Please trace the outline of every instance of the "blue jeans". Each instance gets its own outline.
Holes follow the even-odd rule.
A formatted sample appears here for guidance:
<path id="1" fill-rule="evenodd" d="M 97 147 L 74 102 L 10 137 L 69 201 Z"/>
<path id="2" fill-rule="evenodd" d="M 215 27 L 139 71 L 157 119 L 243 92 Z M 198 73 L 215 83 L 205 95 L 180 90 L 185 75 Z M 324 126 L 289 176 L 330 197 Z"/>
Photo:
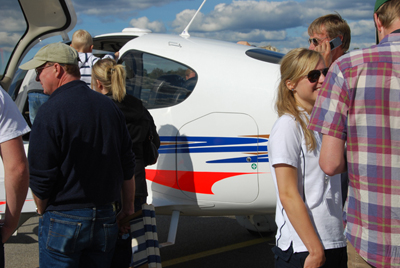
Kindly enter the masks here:
<path id="1" fill-rule="evenodd" d="M 46 102 L 50 96 L 43 93 L 37 92 L 28 92 L 29 113 L 29 115 L 31 124 L 33 124 L 35 118 L 38 110 L 42 104 Z"/>
<path id="2" fill-rule="evenodd" d="M 96 208 L 77 209 L 66 211 L 47 211 L 39 220 L 39 263 L 41 268 L 49 267 L 53 268 L 74 267 L 109 267 L 110 265 L 118 235 L 118 227 L 116 221 L 116 215 L 112 205 L 101 206 Z"/>

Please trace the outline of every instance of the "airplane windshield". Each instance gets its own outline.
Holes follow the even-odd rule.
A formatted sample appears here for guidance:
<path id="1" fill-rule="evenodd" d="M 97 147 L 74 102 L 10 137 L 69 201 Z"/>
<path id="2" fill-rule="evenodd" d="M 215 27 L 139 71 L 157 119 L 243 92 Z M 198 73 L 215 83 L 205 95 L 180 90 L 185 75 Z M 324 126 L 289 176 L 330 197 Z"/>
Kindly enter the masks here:
<path id="1" fill-rule="evenodd" d="M 27 25 L 23 14 L 18 1 L 12 0 L 3 0 L 1 5 L 0 14 L 2 21 L 0 24 L 0 74 L 2 79 L 6 69 L 9 60 L 16 45 L 27 30 Z"/>

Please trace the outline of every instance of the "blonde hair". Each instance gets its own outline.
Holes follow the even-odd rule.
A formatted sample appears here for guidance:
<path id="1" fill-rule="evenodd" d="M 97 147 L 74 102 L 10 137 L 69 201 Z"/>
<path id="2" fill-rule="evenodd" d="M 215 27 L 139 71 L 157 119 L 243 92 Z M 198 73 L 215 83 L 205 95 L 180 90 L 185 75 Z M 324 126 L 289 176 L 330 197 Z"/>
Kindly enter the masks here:
<path id="1" fill-rule="evenodd" d="M 386 28 L 390 28 L 390 27 L 396 19 L 400 18 L 400 0 L 391 0 L 381 5 L 375 13 L 376 13 L 379 18 L 379 19 L 382 24 L 382 26 Z"/>
<path id="2" fill-rule="evenodd" d="M 268 46 L 263 46 L 259 47 L 261 48 L 272 51 L 277 52 L 279 52 L 279 50 L 275 47 L 271 45 L 266 45 Z"/>
<path id="3" fill-rule="evenodd" d="M 93 44 L 93 40 L 91 35 L 85 30 L 80 29 L 80 30 L 75 31 L 73 35 L 72 36 L 71 46 L 74 48 L 79 52 L 90 52 L 91 47 Z"/>
<path id="4" fill-rule="evenodd" d="M 92 88 L 94 83 L 93 80 L 99 80 L 103 86 L 106 91 L 112 94 L 112 99 L 116 101 L 121 102 L 124 98 L 126 94 L 125 82 L 126 76 L 126 72 L 123 65 L 117 64 L 114 59 L 107 58 L 103 59 L 97 61 L 93 66 L 92 71 Z"/>
<path id="5" fill-rule="evenodd" d="M 295 85 L 305 76 L 318 65 L 319 61 L 322 60 L 320 53 L 303 48 L 298 48 L 290 51 L 281 59 L 280 67 L 281 79 L 278 88 L 278 92 L 275 107 L 279 117 L 285 114 L 292 115 L 300 125 L 304 134 L 307 148 L 310 152 L 316 148 L 316 141 L 312 130 L 307 129 L 308 122 L 308 117 L 302 116 L 302 111 L 297 108 L 302 107 L 295 99 L 293 91 L 286 86 L 288 81 Z"/>
<path id="6" fill-rule="evenodd" d="M 345 20 L 338 14 L 330 14 L 320 17 L 316 19 L 309 25 L 308 29 L 308 33 L 311 37 L 314 33 L 318 34 L 322 34 L 322 26 L 325 29 L 327 34 L 330 39 L 336 38 L 338 36 L 342 36 L 343 38 L 341 47 L 345 53 L 349 49 L 351 40 L 351 31 L 349 26 Z"/>

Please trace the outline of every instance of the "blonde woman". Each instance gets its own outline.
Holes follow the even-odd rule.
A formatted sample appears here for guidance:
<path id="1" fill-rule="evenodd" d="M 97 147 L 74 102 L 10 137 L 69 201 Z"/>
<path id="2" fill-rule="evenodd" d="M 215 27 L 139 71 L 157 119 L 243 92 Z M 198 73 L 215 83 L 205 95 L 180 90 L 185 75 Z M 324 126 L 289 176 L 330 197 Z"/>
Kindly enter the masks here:
<path id="1" fill-rule="evenodd" d="M 149 112 L 143 105 L 141 101 L 133 96 L 126 94 L 125 81 L 126 75 L 124 67 L 120 64 L 117 64 L 115 60 L 107 58 L 99 60 L 94 64 L 92 71 L 92 79 L 91 84 L 93 89 L 107 96 L 113 100 L 123 113 L 125 117 L 128 130 L 131 136 L 133 146 L 133 150 L 135 154 L 135 182 L 136 186 L 135 197 L 135 211 L 140 210 L 143 204 L 146 203 L 147 191 L 145 168 L 145 164 L 143 160 L 143 143 L 148 136 L 150 132 L 153 137 L 153 141 L 159 148 L 160 142 L 153 119 Z M 113 262 L 111 267 L 119 267 L 117 268 L 129 267 L 131 262 L 131 243 L 130 239 L 118 239 L 114 255 Z"/>
<path id="2" fill-rule="evenodd" d="M 319 53 L 306 49 L 294 49 L 285 55 L 281 62 L 281 79 L 278 89 L 276 108 L 279 117 L 272 129 L 269 142 L 269 152 L 271 171 L 276 187 L 277 196 L 276 223 L 278 228 L 276 236 L 276 245 L 273 249 L 276 261 L 275 267 L 347 267 L 346 239 L 343 234 L 342 211 L 340 176 L 329 177 L 323 173 L 319 166 L 319 159 L 321 140 L 319 133 L 307 129 L 310 114 L 328 69 Z"/>

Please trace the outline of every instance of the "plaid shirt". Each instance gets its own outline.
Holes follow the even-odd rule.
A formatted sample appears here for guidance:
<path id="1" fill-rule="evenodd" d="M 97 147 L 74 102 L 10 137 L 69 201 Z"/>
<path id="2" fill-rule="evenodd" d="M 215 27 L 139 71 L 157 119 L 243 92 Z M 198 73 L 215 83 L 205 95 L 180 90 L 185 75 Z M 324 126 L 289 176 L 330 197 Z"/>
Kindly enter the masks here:
<path id="1" fill-rule="evenodd" d="M 309 128 L 316 131 L 347 141 L 347 159 L 350 184 L 347 208 L 347 219 L 346 236 L 357 251 L 366 261 L 377 267 L 400 267 L 400 31 L 396 31 L 383 39 L 380 44 L 366 49 L 354 51 L 342 57 L 332 65 L 317 99 L 310 121 Z"/>

